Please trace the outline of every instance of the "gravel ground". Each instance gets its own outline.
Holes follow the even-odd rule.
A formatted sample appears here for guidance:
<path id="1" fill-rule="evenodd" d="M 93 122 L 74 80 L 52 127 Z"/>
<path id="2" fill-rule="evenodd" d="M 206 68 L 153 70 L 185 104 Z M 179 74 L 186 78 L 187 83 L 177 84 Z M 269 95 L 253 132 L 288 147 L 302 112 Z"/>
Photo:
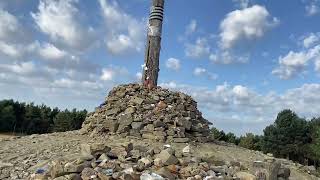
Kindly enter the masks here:
<path id="1" fill-rule="evenodd" d="M 35 135 L 19 137 L 1 136 L 0 139 L 0 179 L 26 179 L 32 173 L 33 173 L 37 165 L 42 162 L 47 162 L 51 159 L 72 155 L 75 155 L 80 152 L 80 144 L 96 142 L 100 143 L 102 142 L 112 147 L 122 143 L 130 141 L 136 145 L 153 146 L 161 146 L 164 144 L 147 141 L 142 141 L 137 139 L 114 137 L 90 137 L 86 135 L 81 135 L 77 130 L 72 132 L 58 133 L 39 135 Z M 249 150 L 232 145 L 228 145 L 223 143 L 204 143 L 202 144 L 195 144 L 195 152 L 200 156 L 208 156 L 213 155 L 225 161 L 238 161 L 247 166 L 250 167 L 253 161 L 262 160 L 267 156 L 259 152 Z M 307 180 L 320 179 L 309 175 L 300 171 L 298 167 L 289 161 L 281 160 L 285 164 L 291 169 L 291 180 Z M 183 144 L 173 144 L 171 145 L 177 149 L 181 149 L 187 145 Z"/>

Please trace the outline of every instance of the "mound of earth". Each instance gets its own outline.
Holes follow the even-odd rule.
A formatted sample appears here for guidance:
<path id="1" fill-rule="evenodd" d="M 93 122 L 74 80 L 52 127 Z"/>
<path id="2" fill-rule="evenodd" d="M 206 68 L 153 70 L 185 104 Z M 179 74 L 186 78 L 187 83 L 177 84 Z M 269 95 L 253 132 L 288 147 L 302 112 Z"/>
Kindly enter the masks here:
<path id="1" fill-rule="evenodd" d="M 131 84 L 127 85 L 122 85 L 111 90 L 105 102 L 100 105 L 100 107 L 96 108 L 95 112 L 90 114 L 83 124 L 82 132 L 85 133 L 94 135 L 105 134 L 120 134 L 124 136 L 132 136 L 164 142 L 186 142 L 193 141 L 204 142 L 208 141 L 209 129 L 210 122 L 203 118 L 201 113 L 197 108 L 197 103 L 188 95 L 178 92 L 173 92 L 159 87 L 150 89 L 138 84 Z"/>

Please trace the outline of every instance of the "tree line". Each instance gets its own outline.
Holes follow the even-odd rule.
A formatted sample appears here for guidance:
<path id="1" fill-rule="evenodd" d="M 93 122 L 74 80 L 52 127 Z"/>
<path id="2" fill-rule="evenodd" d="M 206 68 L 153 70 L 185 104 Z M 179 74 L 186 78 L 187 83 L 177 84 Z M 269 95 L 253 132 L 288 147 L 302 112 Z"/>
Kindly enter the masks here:
<path id="1" fill-rule="evenodd" d="M 71 111 L 67 110 L 67 109 L 62 111 L 57 108 L 51 108 L 43 104 L 41 105 L 34 105 L 34 103 L 21 103 L 16 101 L 10 100 L 2 100 L 0 103 L 0 132 L 5 133 L 31 134 L 40 134 L 54 132 L 58 132 L 74 130 L 80 129 L 83 122 L 87 114 L 86 110 L 79 111 L 75 109 Z"/>
<path id="2" fill-rule="evenodd" d="M 215 128 L 211 128 L 211 134 L 215 139 L 235 144 L 248 149 L 254 150 L 261 151 L 265 153 L 272 153 L 276 157 L 289 159 L 302 164 L 307 165 L 313 165 L 319 168 L 320 162 L 320 118 L 314 118 L 310 120 L 305 119 L 298 116 L 297 114 L 290 110 L 284 110 L 278 114 L 276 119 L 274 123 L 266 127 L 263 131 L 263 135 L 255 135 L 251 133 L 247 133 L 246 135 L 238 137 L 232 133 L 226 133 Z"/>

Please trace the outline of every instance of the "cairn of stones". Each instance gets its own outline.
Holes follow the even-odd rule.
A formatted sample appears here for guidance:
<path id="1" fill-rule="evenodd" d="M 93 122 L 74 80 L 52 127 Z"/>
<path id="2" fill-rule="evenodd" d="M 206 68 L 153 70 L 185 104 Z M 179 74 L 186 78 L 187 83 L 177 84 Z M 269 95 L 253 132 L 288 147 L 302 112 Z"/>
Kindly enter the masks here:
<path id="1" fill-rule="evenodd" d="M 81 132 L 93 135 L 109 134 L 114 135 L 133 136 L 145 139 L 156 140 L 160 142 L 165 142 L 184 143 L 192 141 L 203 142 L 207 142 L 208 140 L 210 122 L 202 117 L 202 113 L 197 108 L 197 103 L 189 96 L 183 93 L 170 91 L 169 90 L 158 87 L 150 89 L 138 84 L 130 84 L 126 85 L 121 85 L 112 89 L 109 94 L 104 103 L 97 107 L 95 112 L 89 114 L 84 123 Z"/>

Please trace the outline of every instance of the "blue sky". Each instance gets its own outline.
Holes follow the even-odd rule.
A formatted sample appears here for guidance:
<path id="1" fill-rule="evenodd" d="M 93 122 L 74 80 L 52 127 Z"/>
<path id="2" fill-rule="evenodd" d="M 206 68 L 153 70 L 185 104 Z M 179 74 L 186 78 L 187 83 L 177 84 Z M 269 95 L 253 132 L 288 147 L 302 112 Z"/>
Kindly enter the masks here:
<path id="1" fill-rule="evenodd" d="M 239 135 L 247 132 L 262 133 L 263 128 L 273 122 L 278 112 L 287 107 L 295 111 L 301 116 L 308 118 L 320 116 L 319 78 L 320 70 L 320 27 L 318 22 L 320 15 L 320 0 L 286 0 L 282 1 L 270 0 L 167 0 L 165 4 L 165 15 L 160 63 L 160 71 L 159 84 L 164 87 L 185 92 L 193 96 L 198 102 L 199 107 L 205 117 L 220 129 L 233 132 Z M 139 81 L 143 62 L 148 15 L 151 0 L 94 0 L 90 1 L 72 0 L 1 0 L 0 5 L 0 99 L 12 99 L 29 102 L 41 103 L 62 108 L 75 108 L 92 110 L 101 103 L 111 88 L 119 84 Z"/>

